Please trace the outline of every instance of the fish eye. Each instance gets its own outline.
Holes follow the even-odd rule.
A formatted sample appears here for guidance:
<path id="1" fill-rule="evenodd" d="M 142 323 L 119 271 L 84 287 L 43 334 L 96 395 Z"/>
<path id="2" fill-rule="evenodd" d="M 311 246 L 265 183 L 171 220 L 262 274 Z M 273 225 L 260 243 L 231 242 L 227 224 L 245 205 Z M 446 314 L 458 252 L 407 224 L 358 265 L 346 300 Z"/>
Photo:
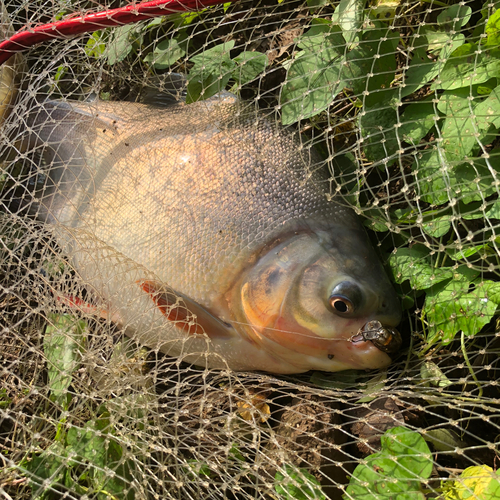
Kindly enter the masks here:
<path id="1" fill-rule="evenodd" d="M 353 312 L 356 308 L 360 306 L 362 299 L 362 294 L 360 288 L 355 283 L 344 281 L 337 284 L 332 291 L 329 300 L 329 302 L 334 311 L 343 314 L 348 314 Z"/>

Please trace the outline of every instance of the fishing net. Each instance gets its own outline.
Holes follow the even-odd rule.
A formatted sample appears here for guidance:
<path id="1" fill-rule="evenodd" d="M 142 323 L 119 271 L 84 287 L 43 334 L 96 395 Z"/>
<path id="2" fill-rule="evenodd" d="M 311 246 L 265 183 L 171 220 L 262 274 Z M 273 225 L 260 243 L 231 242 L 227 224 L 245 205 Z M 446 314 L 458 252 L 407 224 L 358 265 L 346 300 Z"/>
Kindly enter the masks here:
<path id="1" fill-rule="evenodd" d="M 56 23 L 35 44 L 22 38 L 16 48 L 27 47 L 2 65 L 0 152 L 0 326 L 0 497 L 8 499 L 40 498 L 95 499 L 425 499 L 500 499 L 499 457 L 500 421 L 498 306 L 500 302 L 499 222 L 500 104 L 500 4 L 496 1 L 313 0 L 303 1 L 243 1 L 215 6 L 189 5 L 187 11 L 139 11 L 141 2 L 106 0 L 8 0 L 3 3 L 3 37 L 20 32 L 35 34 L 45 24 L 78 20 L 68 32 Z M 395 285 L 403 310 L 401 350 L 387 370 L 308 371 L 294 376 L 245 371 L 203 368 L 203 361 L 217 354 L 204 334 L 195 347 L 187 345 L 173 355 L 131 338 L 123 325 L 103 313 L 108 304 L 95 283 L 104 282 L 122 295 L 140 279 L 154 279 L 154 273 L 91 234 L 75 236 L 76 226 L 46 223 L 34 192 L 54 193 L 68 183 L 85 183 L 85 177 L 50 179 L 50 169 L 62 159 L 69 140 L 63 135 L 55 155 L 52 132 L 74 127 L 62 112 L 77 100 L 83 107 L 118 101 L 124 106 L 182 100 L 217 119 L 216 99 L 234 102 L 234 94 L 256 124 L 264 115 L 272 142 L 282 133 L 304 154 L 303 171 L 284 170 L 285 174 L 307 177 L 326 171 L 326 181 L 316 182 L 323 195 L 355 209 Z M 146 115 L 140 114 L 130 137 L 150 132 Z M 179 295 L 176 312 L 184 325 L 194 321 Z M 56 102 L 61 116 L 47 110 L 47 101 Z M 127 6 L 138 22 L 120 17 Z M 212 270 L 200 263 L 199 273 L 211 275 Z M 189 292 L 176 285 L 166 293 Z M 142 317 L 137 313 L 128 323 L 139 324 Z M 91 21 L 86 16 L 109 11 Z M 201 362 L 187 355 L 194 350 Z"/>

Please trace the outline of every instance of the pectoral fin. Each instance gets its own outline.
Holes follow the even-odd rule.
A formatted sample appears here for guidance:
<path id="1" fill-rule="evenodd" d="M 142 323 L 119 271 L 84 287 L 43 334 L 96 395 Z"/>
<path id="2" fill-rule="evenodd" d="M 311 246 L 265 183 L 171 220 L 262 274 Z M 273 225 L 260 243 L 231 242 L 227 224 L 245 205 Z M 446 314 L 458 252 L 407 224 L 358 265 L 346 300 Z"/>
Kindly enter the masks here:
<path id="1" fill-rule="evenodd" d="M 137 282 L 141 289 L 150 295 L 156 305 L 168 321 L 174 322 L 176 326 L 190 335 L 202 334 L 206 333 L 211 338 L 233 338 L 236 332 L 232 326 L 213 315 L 206 309 L 202 306 L 188 297 L 172 290 L 166 290 L 164 286 L 154 281 L 148 280 L 142 280 Z"/>

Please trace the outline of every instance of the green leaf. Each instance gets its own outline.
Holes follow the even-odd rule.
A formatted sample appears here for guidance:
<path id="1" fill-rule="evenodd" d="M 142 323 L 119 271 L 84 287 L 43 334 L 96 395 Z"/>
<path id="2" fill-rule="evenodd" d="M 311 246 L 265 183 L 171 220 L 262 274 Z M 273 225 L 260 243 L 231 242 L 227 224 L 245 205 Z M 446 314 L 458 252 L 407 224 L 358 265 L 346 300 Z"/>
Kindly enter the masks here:
<path id="1" fill-rule="evenodd" d="M 394 275 L 396 283 L 401 283 L 406 280 L 410 280 L 410 285 L 415 289 L 428 289 L 436 284 L 449 279 L 453 277 L 453 269 L 444 267 L 436 268 L 432 266 L 430 261 L 429 250 L 420 245 L 415 245 L 410 248 L 399 248 L 395 253 L 390 256 L 389 263 Z"/>
<path id="2" fill-rule="evenodd" d="M 359 33 L 363 22 L 365 1 L 361 0 L 341 0 L 336 8 L 331 20 L 340 26 L 347 44 L 349 46 L 359 39 Z"/>
<path id="3" fill-rule="evenodd" d="M 462 248 L 461 250 L 454 251 L 450 250 L 447 252 L 449 257 L 454 260 L 466 260 L 471 256 L 479 252 L 488 248 L 488 244 L 483 244 L 485 245 L 481 245 L 475 246 Z"/>
<path id="4" fill-rule="evenodd" d="M 233 71 L 232 76 L 241 86 L 253 80 L 263 72 L 267 66 L 268 60 L 265 54 L 257 52 L 244 51 L 233 59 L 238 64 Z"/>
<path id="5" fill-rule="evenodd" d="M 194 64 L 189 73 L 187 91 L 187 97 L 186 102 L 189 103 L 202 99 L 207 99 L 224 90 L 231 77 L 237 63 L 230 59 L 230 51 L 234 46 L 235 42 L 232 40 L 209 49 L 198 55 L 191 58 L 191 60 Z"/>
<path id="6" fill-rule="evenodd" d="M 443 500 L 470 500 L 474 499 L 481 500 L 497 500 L 500 496 L 500 475 L 498 471 L 494 472 L 492 468 L 486 465 L 481 465 L 477 466 L 472 466 L 465 469 L 457 481 L 442 481 L 441 485 L 443 492 Z"/>
<path id="7" fill-rule="evenodd" d="M 364 31 L 358 46 L 348 53 L 347 59 L 343 65 L 342 80 L 347 81 L 354 92 L 363 102 L 365 109 L 385 108 L 398 94 L 397 89 L 392 88 L 391 84 L 395 76 L 396 64 L 395 55 L 399 41 L 399 33 L 392 31 L 377 21 L 374 20 L 375 28 Z"/>
<path id="8" fill-rule="evenodd" d="M 500 45 L 500 9 L 498 9 L 489 18 L 485 28 L 485 32 L 487 36 L 487 39 L 485 44 L 486 46 L 497 47 Z"/>
<path id="9" fill-rule="evenodd" d="M 358 119 L 360 126 L 363 139 L 364 150 L 366 155 L 369 160 L 376 162 L 392 157 L 399 148 L 399 142 L 397 138 L 395 127 L 398 121 L 398 117 L 396 111 L 390 107 L 384 108 L 373 108 L 367 109 L 358 115 Z M 384 170 L 388 167 L 383 162 L 379 167 Z"/>
<path id="10" fill-rule="evenodd" d="M 464 160 L 477 143 L 476 135 L 477 131 L 477 123 L 474 118 L 474 111 L 476 104 L 470 95 L 470 89 L 463 88 L 444 93 L 439 100 L 437 107 L 446 117 L 441 128 L 442 144 L 447 160 L 454 162 L 460 162 Z"/>
<path id="11" fill-rule="evenodd" d="M 436 122 L 435 118 L 439 116 L 439 114 L 434 103 L 430 102 L 417 102 L 407 106 L 404 110 L 401 121 L 402 125 L 398 128 L 398 136 L 403 140 L 412 144 L 418 144 L 424 136 L 428 133 L 431 128 L 435 126 Z"/>
<path id="12" fill-rule="evenodd" d="M 46 327 L 43 344 L 45 354 L 47 361 L 48 376 L 49 380 L 48 384 L 53 398 L 65 407 L 67 407 L 67 391 L 72 382 L 73 378 L 72 374 L 78 369 L 80 362 L 80 356 L 81 346 L 83 339 L 83 334 L 86 328 L 86 323 L 82 320 L 76 320 L 72 315 L 64 315 L 50 314 L 49 319 L 50 323 Z"/>
<path id="13" fill-rule="evenodd" d="M 420 373 L 421 379 L 427 384 L 431 384 L 437 387 L 447 387 L 453 384 L 444 374 L 438 366 L 434 363 L 430 361 L 427 361 L 421 364 Z"/>
<path id="14" fill-rule="evenodd" d="M 500 48 L 485 49 L 483 46 L 480 52 L 477 45 L 472 43 L 466 43 L 454 50 L 446 62 L 438 79 L 432 84 L 431 89 L 435 90 L 440 89 L 446 90 L 457 89 L 461 87 L 469 87 L 472 85 L 482 83 L 492 78 L 500 76 Z"/>
<path id="15" fill-rule="evenodd" d="M 405 85 L 401 90 L 401 97 L 408 96 L 428 83 L 438 75 L 444 63 L 452 52 L 457 48 L 463 44 L 465 38 L 463 34 L 452 34 L 449 32 L 441 32 L 432 30 L 428 27 L 422 35 L 414 40 L 414 51 L 410 66 L 405 75 Z M 440 52 L 436 61 L 429 59 L 427 52 L 431 52 L 438 49 Z"/>
<path id="16" fill-rule="evenodd" d="M 94 490 L 107 492 L 129 500 L 134 499 L 134 491 L 129 487 L 132 480 L 131 470 L 134 468 L 130 460 L 124 461 L 122 448 L 113 434 L 113 430 L 107 418 L 100 418 L 86 423 L 83 428 L 70 427 L 67 433 L 67 449 L 73 458 L 72 465 L 85 465 L 86 472 Z M 114 475 L 106 474 L 109 469 L 114 470 Z"/>
<path id="17" fill-rule="evenodd" d="M 275 490 L 283 499 L 290 500 L 326 500 L 326 497 L 321 488 L 319 481 L 305 469 L 285 464 L 276 472 L 274 484 Z"/>
<path id="18" fill-rule="evenodd" d="M 470 280 L 461 278 L 453 279 L 446 286 L 433 288 L 428 291 L 423 308 L 428 325 L 427 341 L 430 345 L 440 341 L 446 345 L 452 341 L 457 333 L 461 330 L 467 335 L 476 335 L 492 318 L 497 308 L 497 304 L 487 298 L 481 287 L 469 292 Z"/>
<path id="19" fill-rule="evenodd" d="M 469 203 L 480 200 L 495 192 L 493 179 L 486 163 L 485 158 L 471 159 L 467 162 L 456 166 L 448 160 L 445 149 L 438 143 L 431 149 L 426 151 L 416 158 L 412 168 L 417 179 L 417 191 L 424 201 L 438 205 L 447 204 L 454 198 L 458 198 L 464 203 Z"/>
<path id="20" fill-rule="evenodd" d="M 104 41 L 104 35 L 102 31 L 96 31 L 91 34 L 89 39 L 86 44 L 85 51 L 88 56 L 98 58 L 104 54 L 106 49 L 106 45 Z"/>
<path id="21" fill-rule="evenodd" d="M 158 70 L 165 69 L 171 66 L 180 59 L 186 55 L 187 43 L 187 33 L 184 32 L 175 38 L 162 41 L 155 47 L 153 52 L 151 52 L 144 57 L 144 61 L 150 64 Z"/>
<path id="22" fill-rule="evenodd" d="M 493 302 L 498 305 L 500 305 L 500 282 L 496 282 L 489 280 L 481 280 L 477 285 L 476 283 L 476 288 L 479 289 L 479 293 L 483 295 L 489 300 Z"/>
<path id="23" fill-rule="evenodd" d="M 426 440 L 432 444 L 437 451 L 454 452 L 458 448 L 462 448 L 467 445 L 459 437 L 455 432 L 450 429 L 442 428 L 436 429 L 427 430 L 424 436 Z"/>
<path id="24" fill-rule="evenodd" d="M 432 220 L 428 222 L 424 222 L 422 225 L 422 228 L 425 233 L 433 237 L 438 238 L 448 233 L 451 228 L 451 215 L 445 215 L 440 217 L 436 217 Z"/>
<path id="25" fill-rule="evenodd" d="M 366 464 L 361 464 L 356 467 L 346 490 L 345 498 L 356 498 L 356 500 L 386 500 L 390 498 L 410 500 L 425 499 L 420 489 L 420 482 L 430 477 L 433 464 L 429 448 L 422 437 L 417 433 L 402 427 L 396 427 L 387 431 L 381 438 L 381 451 L 366 458 Z"/>
<path id="26" fill-rule="evenodd" d="M 106 52 L 108 64 L 113 65 L 124 60 L 132 51 L 134 43 L 142 43 L 142 35 L 138 30 L 137 26 L 133 24 L 120 26 L 113 31 L 113 35 L 111 41 L 108 43 Z"/>
<path id="27" fill-rule="evenodd" d="M 28 478 L 33 489 L 38 492 L 38 498 L 49 498 L 44 495 L 51 491 L 54 485 L 63 484 L 66 469 L 63 463 L 66 457 L 66 451 L 62 443 L 55 441 L 45 450 L 41 454 L 32 456 L 30 460 L 25 459 L 21 462 L 20 467 Z"/>
<path id="28" fill-rule="evenodd" d="M 500 87 L 495 87 L 489 94 L 488 98 L 478 104 L 475 108 L 476 123 L 479 130 L 487 130 L 492 125 L 496 128 L 500 128 Z"/>
<path id="29" fill-rule="evenodd" d="M 299 120 L 314 116 L 328 108 L 337 94 L 346 85 L 342 78 L 342 60 L 345 47 L 345 42 L 338 28 L 332 25 L 319 24 L 312 27 L 301 39 L 299 47 L 304 49 L 300 56 L 295 58 L 289 67 L 286 80 L 281 92 L 280 99 L 282 110 L 282 123 L 287 126 Z"/>
<path id="30" fill-rule="evenodd" d="M 387 380 L 387 371 L 382 371 L 376 375 L 365 384 L 360 384 L 360 388 L 362 389 L 362 393 L 367 394 L 356 401 L 357 404 L 372 401 L 377 397 L 377 393 L 385 388 Z M 364 385 L 366 387 L 361 387 Z"/>
<path id="31" fill-rule="evenodd" d="M 452 30 L 459 30 L 463 26 L 464 26 L 468 23 L 471 16 L 472 11 L 471 7 L 463 5 L 452 5 L 445 10 L 440 13 L 437 18 L 438 25 L 446 28 Z"/>

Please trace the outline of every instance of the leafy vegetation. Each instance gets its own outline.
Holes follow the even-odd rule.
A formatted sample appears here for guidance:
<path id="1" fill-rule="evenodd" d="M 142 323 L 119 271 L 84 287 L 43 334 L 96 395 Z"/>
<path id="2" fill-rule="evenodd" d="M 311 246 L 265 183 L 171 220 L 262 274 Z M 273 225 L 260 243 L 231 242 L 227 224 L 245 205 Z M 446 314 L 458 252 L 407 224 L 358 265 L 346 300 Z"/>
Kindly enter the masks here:
<path id="1" fill-rule="evenodd" d="M 500 497 L 500 475 L 498 471 L 496 473 L 488 466 L 483 465 L 481 466 L 470 466 L 461 473 L 459 480 L 442 482 L 443 493 L 442 500 L 466 500 L 473 497 L 477 500 L 494 500 Z"/>
<path id="2" fill-rule="evenodd" d="M 80 357 L 84 343 L 86 322 L 76 320 L 70 315 L 52 314 L 44 336 L 44 351 L 47 362 L 50 397 L 61 409 L 60 418 L 55 425 L 55 435 L 51 445 L 22 460 L 18 468 L 29 478 L 34 499 L 45 500 L 58 497 L 67 489 L 81 495 L 87 495 L 99 499 L 134 499 L 134 491 L 129 487 L 135 465 L 131 460 L 124 458 L 122 445 L 116 436 L 113 425 L 105 408 L 95 418 L 88 421 L 82 426 L 76 426 L 67 422 L 73 396 L 70 389 L 75 371 L 80 367 Z"/>
<path id="3" fill-rule="evenodd" d="M 275 490 L 282 500 L 326 500 L 326 496 L 322 491 L 321 486 L 318 480 L 304 468 L 299 468 L 285 464 L 281 470 L 278 470 L 275 476 Z"/>
<path id="4" fill-rule="evenodd" d="M 363 463 L 357 466 L 352 475 L 344 498 L 354 498 L 361 500 L 380 500 L 394 498 L 402 500 L 416 500 L 425 498 L 422 488 L 422 483 L 431 476 L 433 464 L 431 453 L 424 439 L 417 433 L 402 427 L 395 427 L 387 431 L 381 438 L 381 451 L 368 456 Z"/>

